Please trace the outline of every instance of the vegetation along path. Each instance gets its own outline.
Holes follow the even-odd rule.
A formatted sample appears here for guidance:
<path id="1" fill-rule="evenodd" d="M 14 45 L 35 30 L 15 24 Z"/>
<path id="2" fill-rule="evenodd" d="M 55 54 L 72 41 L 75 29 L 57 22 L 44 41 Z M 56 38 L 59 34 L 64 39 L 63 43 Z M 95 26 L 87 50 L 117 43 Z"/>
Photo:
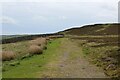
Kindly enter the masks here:
<path id="1" fill-rule="evenodd" d="M 71 41 L 72 40 L 65 38 L 67 39 L 65 39 L 61 41 L 61 45 L 58 50 L 59 58 L 58 58 L 54 61 L 51 62 L 44 67 L 48 68 L 43 72 L 42 73 L 40 72 L 38 76 L 47 77 L 56 77 L 71 78 L 106 78 L 106 77 L 103 71 L 97 67 L 92 64 L 91 64 L 84 58 L 81 47 L 77 46 L 77 44 L 76 43 Z"/>
<path id="2" fill-rule="evenodd" d="M 104 78 L 106 77 L 103 71 L 97 67 L 92 64 L 91 64 L 84 58 L 81 47 L 77 46 L 77 43 L 71 41 L 70 39 L 66 38 L 61 38 L 63 39 L 58 39 L 54 40 L 50 43 L 48 45 L 47 51 L 46 49 L 43 54 L 39 55 L 36 55 L 29 58 L 24 59 L 19 61 L 19 65 L 13 66 L 8 66 L 7 64 L 7 68 L 4 69 L 7 70 L 3 72 L 3 78 L 23 78 L 21 77 L 28 78 L 35 78 L 33 77 L 40 78 L 40 77 L 47 78 L 49 77 L 54 78 L 52 77 L 57 78 L 61 77 L 64 78 Z"/>

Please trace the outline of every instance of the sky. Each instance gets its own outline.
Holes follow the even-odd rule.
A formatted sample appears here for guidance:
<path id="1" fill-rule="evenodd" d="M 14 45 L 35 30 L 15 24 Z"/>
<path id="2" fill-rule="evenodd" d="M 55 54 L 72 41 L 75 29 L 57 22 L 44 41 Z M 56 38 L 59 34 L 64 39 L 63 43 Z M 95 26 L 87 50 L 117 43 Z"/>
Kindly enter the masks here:
<path id="1" fill-rule="evenodd" d="M 120 0 L 0 0 L 0 31 L 1 29 L 0 34 L 37 34 L 52 33 L 60 31 L 74 27 L 80 27 L 84 25 L 92 24 L 105 23 L 114 23 L 118 22 L 118 1 Z"/>

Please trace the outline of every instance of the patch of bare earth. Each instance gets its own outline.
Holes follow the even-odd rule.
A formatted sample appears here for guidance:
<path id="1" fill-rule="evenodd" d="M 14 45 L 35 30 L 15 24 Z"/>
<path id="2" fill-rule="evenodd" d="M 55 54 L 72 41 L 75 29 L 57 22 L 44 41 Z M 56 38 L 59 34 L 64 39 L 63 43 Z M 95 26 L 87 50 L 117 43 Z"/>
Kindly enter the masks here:
<path id="1" fill-rule="evenodd" d="M 57 50 L 59 50 L 57 54 L 58 54 L 59 57 L 57 58 L 56 59 L 45 66 L 46 68 L 46 70 L 41 73 L 40 71 L 39 74 L 37 77 L 39 76 L 40 77 L 49 78 L 47 77 L 52 78 L 61 78 L 59 77 L 64 78 L 107 78 L 107 77 L 102 70 L 102 69 L 99 68 L 94 65 L 89 63 L 84 57 L 82 53 L 82 51 L 81 47 L 78 47 L 76 43 L 73 42 L 68 39 L 63 40 L 61 43 L 61 47 Z"/>

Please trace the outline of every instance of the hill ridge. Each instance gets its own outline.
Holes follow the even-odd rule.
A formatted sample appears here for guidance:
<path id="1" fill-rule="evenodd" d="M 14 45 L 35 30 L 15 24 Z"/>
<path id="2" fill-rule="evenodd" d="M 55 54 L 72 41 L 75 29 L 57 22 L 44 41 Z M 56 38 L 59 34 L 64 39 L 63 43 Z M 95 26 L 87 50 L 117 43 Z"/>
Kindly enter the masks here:
<path id="1" fill-rule="evenodd" d="M 110 23 L 108 24 L 99 24 L 85 25 L 81 27 L 72 28 L 64 30 L 65 31 L 60 31 L 59 33 L 67 34 L 74 35 L 118 35 L 119 33 L 118 29 L 119 30 L 120 30 L 119 27 L 120 27 L 120 23 Z"/>

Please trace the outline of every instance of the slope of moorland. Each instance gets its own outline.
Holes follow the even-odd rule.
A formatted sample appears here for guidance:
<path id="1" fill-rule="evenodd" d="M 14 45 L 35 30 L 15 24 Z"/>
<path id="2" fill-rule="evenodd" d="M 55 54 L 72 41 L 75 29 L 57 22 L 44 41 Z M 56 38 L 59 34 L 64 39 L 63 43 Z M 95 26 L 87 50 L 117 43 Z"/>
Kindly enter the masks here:
<path id="1" fill-rule="evenodd" d="M 111 78 L 120 77 L 120 49 L 118 45 L 120 44 L 118 40 L 118 32 L 120 24 L 98 24 L 94 25 L 89 25 L 78 28 L 74 28 L 59 32 L 65 35 L 65 37 L 58 38 L 58 35 L 56 39 L 54 34 L 51 39 L 49 35 L 50 41 L 49 39 L 46 45 L 46 48 L 43 49 L 43 53 L 38 54 L 38 49 L 36 54 L 32 56 L 28 55 L 29 53 L 29 49 L 28 49 L 30 45 L 37 45 L 42 47 L 42 45 L 39 45 L 41 41 L 37 41 L 40 39 L 30 40 L 22 40 L 24 41 L 19 40 L 16 42 L 2 44 L 2 50 L 7 51 L 14 51 L 17 57 L 15 59 L 8 61 L 3 61 L 2 70 L 3 72 L 2 77 L 5 78 L 48 78 L 46 77 L 55 78 L 102 78 L 113 77 Z M 32 49 L 36 52 L 36 48 Z"/>
<path id="2" fill-rule="evenodd" d="M 89 63 L 84 57 L 82 52 L 81 47 L 77 46 L 75 42 L 71 41 L 71 39 L 65 38 L 55 39 L 48 43 L 47 48 L 48 49 L 44 50 L 43 54 L 31 56 L 24 59 L 15 59 L 17 60 L 3 62 L 3 78 L 107 78 L 107 77 L 102 70 L 94 65 Z M 17 42 L 16 45 L 18 44 Z M 21 44 L 23 44 L 22 42 Z"/>
<path id="3" fill-rule="evenodd" d="M 61 33 L 75 35 L 118 35 L 119 33 L 118 32 L 120 25 L 120 24 L 115 23 L 113 24 L 98 24 L 90 25 L 86 25 L 82 27 L 68 29 L 64 31 L 60 32 Z"/>
<path id="4" fill-rule="evenodd" d="M 73 28 L 60 32 L 61 33 L 65 34 L 66 36 L 67 37 L 71 39 L 75 42 L 77 42 L 80 47 L 82 47 L 83 52 L 89 61 L 93 63 L 98 66 L 103 68 L 105 74 L 111 77 L 120 77 L 120 51 L 119 44 L 120 46 L 119 37 L 120 24 L 116 24 L 118 23 L 114 24 L 101 24 L 89 25 L 77 28 Z"/>

